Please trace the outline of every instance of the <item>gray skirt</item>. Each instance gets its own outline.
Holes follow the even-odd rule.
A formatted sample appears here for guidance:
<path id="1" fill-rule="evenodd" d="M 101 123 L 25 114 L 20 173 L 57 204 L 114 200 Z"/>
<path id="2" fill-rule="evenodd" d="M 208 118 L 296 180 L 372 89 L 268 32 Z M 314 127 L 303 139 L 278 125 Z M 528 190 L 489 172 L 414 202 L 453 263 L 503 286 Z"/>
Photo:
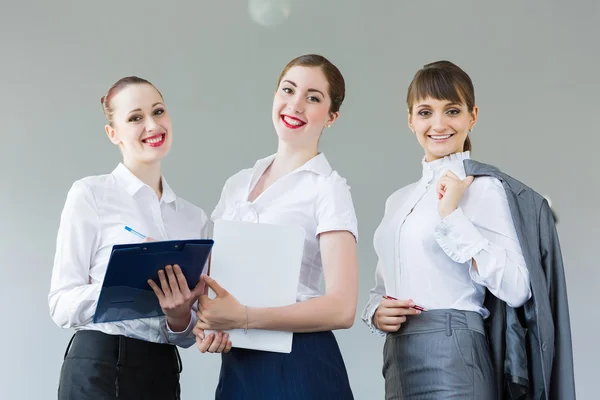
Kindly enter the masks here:
<path id="1" fill-rule="evenodd" d="M 454 310 L 432 310 L 416 316 L 409 317 L 397 332 L 388 334 L 385 342 L 383 356 L 383 374 L 385 381 L 385 400 L 463 399 L 496 400 L 497 393 L 492 365 L 482 317 L 478 313 Z"/>

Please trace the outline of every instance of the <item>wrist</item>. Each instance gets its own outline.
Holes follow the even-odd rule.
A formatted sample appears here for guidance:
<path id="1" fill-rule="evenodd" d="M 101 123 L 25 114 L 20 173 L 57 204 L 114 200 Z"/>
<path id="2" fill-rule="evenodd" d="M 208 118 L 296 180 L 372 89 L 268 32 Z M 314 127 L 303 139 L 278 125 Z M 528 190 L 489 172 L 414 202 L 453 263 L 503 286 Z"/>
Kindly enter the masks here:
<path id="1" fill-rule="evenodd" d="M 377 322 L 376 314 L 377 310 L 378 309 L 376 309 L 371 318 L 372 325 L 377 329 L 379 329 Z"/>
<path id="2" fill-rule="evenodd" d="M 171 317 L 167 316 L 167 323 L 170 330 L 174 332 L 184 332 L 189 325 L 191 320 L 191 312 L 186 316 L 181 316 Z"/>
<path id="3" fill-rule="evenodd" d="M 454 212 L 458 207 L 456 206 L 457 207 L 444 208 L 440 209 L 439 212 L 441 218 L 444 219 Z"/>
<path id="4" fill-rule="evenodd" d="M 248 317 L 249 307 L 245 306 L 246 305 L 241 305 L 240 310 L 237 321 L 237 328 L 247 330 L 248 326 Z"/>
<path id="5" fill-rule="evenodd" d="M 257 324 L 256 313 L 257 315 L 258 308 L 246 306 L 245 314 L 242 329 L 261 329 Z"/>

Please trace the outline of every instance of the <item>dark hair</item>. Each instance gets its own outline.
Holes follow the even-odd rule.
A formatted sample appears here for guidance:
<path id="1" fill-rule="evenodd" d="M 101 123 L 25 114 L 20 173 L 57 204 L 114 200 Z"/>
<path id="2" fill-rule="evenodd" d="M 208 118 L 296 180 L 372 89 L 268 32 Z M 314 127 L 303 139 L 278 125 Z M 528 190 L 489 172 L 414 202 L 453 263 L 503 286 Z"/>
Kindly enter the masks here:
<path id="1" fill-rule="evenodd" d="M 426 65 L 416 73 L 408 89 L 407 98 L 408 112 L 412 115 L 412 110 L 415 102 L 430 97 L 439 100 L 445 100 L 453 102 L 466 104 L 469 112 L 472 112 L 475 106 L 475 100 L 474 87 L 471 79 L 468 74 L 459 67 L 451 62 L 447 61 L 438 61 Z M 463 151 L 471 151 L 471 142 L 468 135 L 463 146 Z"/>
<path id="2" fill-rule="evenodd" d="M 345 82 L 342 74 L 336 66 L 323 56 L 314 54 L 307 54 L 295 58 L 288 63 L 281 73 L 278 80 L 278 87 L 285 75 L 291 68 L 296 66 L 313 67 L 317 67 L 321 69 L 328 82 L 328 93 L 331 99 L 330 113 L 334 113 L 338 112 L 345 98 Z"/>
<path id="3" fill-rule="evenodd" d="M 114 109 L 111 102 L 115 95 L 128 86 L 134 84 L 146 84 L 152 86 L 159 94 L 163 99 L 163 97 L 159 90 L 151 83 L 145 79 L 134 76 L 128 76 L 120 79 L 111 86 L 108 90 L 105 95 L 101 97 L 101 102 L 106 119 L 107 117 L 108 124 L 112 126 L 114 121 L 113 118 Z"/>

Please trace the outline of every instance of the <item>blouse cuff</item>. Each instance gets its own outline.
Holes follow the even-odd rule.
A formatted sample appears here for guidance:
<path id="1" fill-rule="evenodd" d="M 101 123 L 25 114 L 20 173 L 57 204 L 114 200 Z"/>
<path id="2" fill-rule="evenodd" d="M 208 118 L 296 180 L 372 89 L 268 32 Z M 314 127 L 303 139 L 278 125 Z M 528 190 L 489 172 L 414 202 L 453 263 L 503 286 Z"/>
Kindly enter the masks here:
<path id="1" fill-rule="evenodd" d="M 168 323 L 167 318 L 165 318 L 165 323 L 167 331 L 169 338 L 169 342 L 174 343 L 172 342 L 177 342 L 178 339 L 182 337 L 188 336 L 193 329 L 196 324 L 197 320 L 197 316 L 193 309 L 191 313 L 190 321 L 187 327 L 183 331 L 179 332 L 174 332 L 171 328 Z"/>
<path id="2" fill-rule="evenodd" d="M 380 336 L 386 336 L 387 333 L 377 328 L 373 322 L 373 317 L 379 305 L 379 302 L 375 302 L 367 307 L 367 308 L 363 313 L 362 319 L 364 323 L 368 326 L 371 331 L 372 332 Z"/>
<path id="3" fill-rule="evenodd" d="M 483 250 L 487 243 L 487 241 L 468 218 L 464 214 L 460 207 L 447 216 L 436 226 L 434 234 L 437 242 L 447 255 L 454 261 L 458 263 L 465 263 L 469 261 L 476 255 Z"/>

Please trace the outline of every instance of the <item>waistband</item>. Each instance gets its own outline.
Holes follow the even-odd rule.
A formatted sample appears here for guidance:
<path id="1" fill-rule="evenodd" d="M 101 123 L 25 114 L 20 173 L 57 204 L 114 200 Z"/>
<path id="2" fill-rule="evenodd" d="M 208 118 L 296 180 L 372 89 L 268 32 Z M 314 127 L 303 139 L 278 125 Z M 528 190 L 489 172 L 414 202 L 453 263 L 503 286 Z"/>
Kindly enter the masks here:
<path id="1" fill-rule="evenodd" d="M 181 359 L 176 346 L 169 344 L 155 343 L 127 337 L 120 335 L 111 335 L 95 330 L 80 330 L 73 335 L 65 352 L 65 358 L 87 358 L 106 362 L 120 366 L 154 369 L 181 373 L 182 369 Z"/>
<path id="2" fill-rule="evenodd" d="M 448 309 L 439 309 L 425 312 L 415 316 L 408 317 L 405 323 L 403 323 L 398 331 L 390 334 L 393 335 L 405 335 L 445 331 L 450 335 L 455 330 L 466 329 L 480 333 L 485 336 L 484 322 L 482 316 L 477 312 Z"/>

